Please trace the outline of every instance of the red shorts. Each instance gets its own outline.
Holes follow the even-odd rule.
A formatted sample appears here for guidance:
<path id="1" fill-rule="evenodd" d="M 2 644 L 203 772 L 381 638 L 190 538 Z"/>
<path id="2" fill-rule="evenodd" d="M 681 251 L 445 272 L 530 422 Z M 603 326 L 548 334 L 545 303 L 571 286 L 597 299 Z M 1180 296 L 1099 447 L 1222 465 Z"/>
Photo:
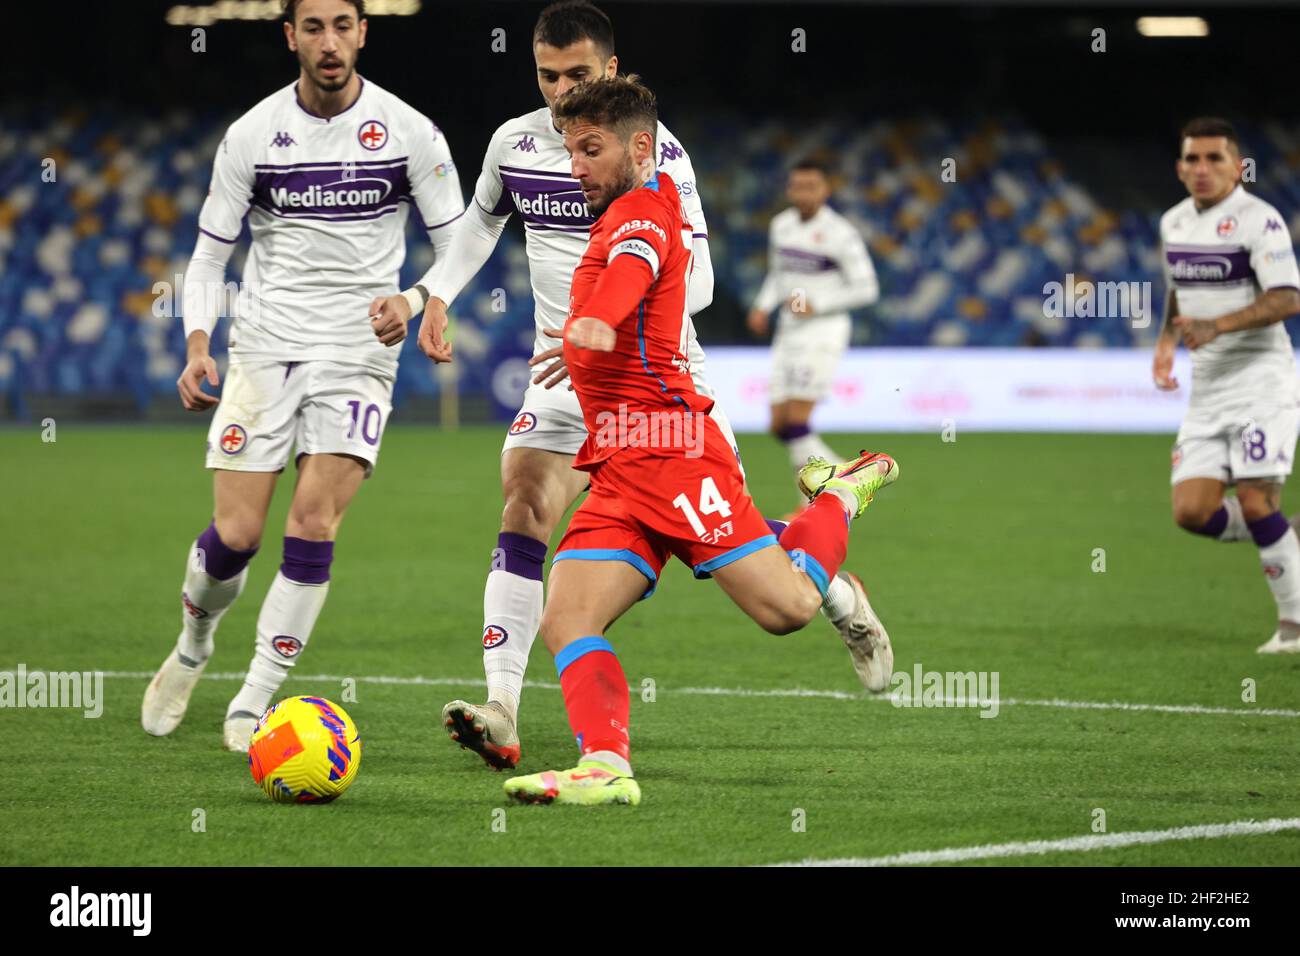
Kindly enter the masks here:
<path id="1" fill-rule="evenodd" d="M 692 568 L 697 578 L 709 577 L 709 573 L 766 546 L 777 544 L 777 539 L 746 491 L 735 451 L 711 417 L 700 415 L 705 424 L 701 455 L 691 458 L 681 449 L 625 447 L 591 473 L 590 493 L 574 514 L 552 560 L 622 560 L 639 569 L 651 583 L 644 597 L 652 595 L 659 574 L 671 554 Z"/>

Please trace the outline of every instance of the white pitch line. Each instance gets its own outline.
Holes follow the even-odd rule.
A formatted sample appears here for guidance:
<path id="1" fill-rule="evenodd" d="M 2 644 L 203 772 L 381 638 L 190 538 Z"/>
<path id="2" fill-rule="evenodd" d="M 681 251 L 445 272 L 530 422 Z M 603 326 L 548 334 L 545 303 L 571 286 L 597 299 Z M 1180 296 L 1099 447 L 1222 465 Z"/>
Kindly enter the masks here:
<path id="1" fill-rule="evenodd" d="M 1117 701 L 1075 701 L 1060 699 L 1023 699 L 1007 698 L 997 701 L 999 707 L 1013 706 L 1084 710 L 1170 713 L 1179 714 L 1300 719 L 1300 710 L 1286 709 L 1132 703 Z M 895 699 L 887 695 L 798 688 L 784 689 L 757 689 L 710 687 L 669 687 L 659 689 L 668 694 L 749 698 L 808 698 L 842 700 L 864 700 L 891 704 Z M 313 675 L 294 675 L 295 680 L 335 683 L 350 679 L 365 683 L 405 686 L 485 686 L 485 679 L 442 678 L 363 675 L 358 676 L 317 674 Z M 148 679 L 154 676 L 153 672 L 137 671 L 104 671 L 104 678 Z M 992 702 L 969 699 L 944 698 L 945 707 L 976 708 Z M 244 680 L 244 672 L 204 673 L 204 680 Z M 524 687 L 549 690 L 559 690 L 561 684 L 528 680 Z M 909 698 L 901 697 L 900 701 L 909 702 Z"/>
<path id="2" fill-rule="evenodd" d="M 796 862 L 771 864 L 775 866 L 842 867 L 876 867 L 948 863 L 1072 852 L 1085 852 L 1177 841 L 1259 835 L 1300 829 L 1300 818 L 1275 818 L 1257 822 L 1252 820 L 1220 824 L 1197 825 L 1158 830 L 1080 836 L 1048 841 L 1014 842 L 928 851 L 917 851 L 871 858 L 807 859 Z"/>

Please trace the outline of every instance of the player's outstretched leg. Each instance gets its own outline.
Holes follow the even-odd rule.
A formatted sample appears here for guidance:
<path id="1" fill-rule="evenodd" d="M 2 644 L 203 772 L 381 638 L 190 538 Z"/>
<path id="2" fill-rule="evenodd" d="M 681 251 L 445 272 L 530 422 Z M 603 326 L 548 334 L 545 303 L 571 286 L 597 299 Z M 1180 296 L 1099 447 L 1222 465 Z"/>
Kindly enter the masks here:
<path id="1" fill-rule="evenodd" d="M 503 784 L 507 795 L 527 803 L 562 803 L 583 805 L 638 804 L 641 798 L 640 785 L 633 779 L 629 749 L 630 698 L 626 677 L 612 647 L 603 635 L 605 628 L 644 595 L 648 578 L 631 565 L 617 560 L 557 560 L 552 570 L 551 589 L 541 628 L 543 639 L 554 655 L 569 721 L 582 755 L 577 766 L 568 770 L 552 770 L 511 778 Z"/>
<path id="2" fill-rule="evenodd" d="M 146 688 L 141 713 L 143 730 L 155 736 L 169 735 L 182 721 L 193 691 L 213 651 L 215 633 L 224 614 L 242 592 L 247 579 L 247 566 L 256 553 L 276 478 L 275 473 L 214 472 L 214 520 L 189 549 L 182 589 L 182 629 L 173 649 Z"/>
<path id="3" fill-rule="evenodd" d="M 856 575 L 842 571 L 829 583 L 822 611 L 836 628 L 849 649 L 855 671 L 866 689 L 876 692 L 885 691 L 893 672 L 894 653 L 888 633 L 870 603 L 866 589 Z M 871 464 L 878 456 L 863 451 L 857 460 L 833 463 L 823 458 L 812 457 L 800 472 L 797 480 L 801 491 L 811 499 L 821 492 L 825 482 L 854 472 Z M 899 475 L 897 463 L 893 461 L 882 485 L 892 483 Z"/>
<path id="4" fill-rule="evenodd" d="M 869 601 L 865 586 L 855 574 L 841 570 L 830 581 L 821 606 L 822 613 L 835 628 L 850 651 L 855 670 L 867 690 L 879 691 L 887 687 L 892 674 L 894 656 L 890 639 L 883 623 Z M 774 519 L 764 519 L 779 541 L 788 526 L 788 522 Z"/>
<path id="5" fill-rule="evenodd" d="M 864 454 L 857 460 L 836 465 L 817 460 L 804 467 L 800 481 L 812 490 L 813 503 L 780 533 L 779 548 L 764 548 L 710 573 L 723 589 L 755 622 L 771 633 L 786 634 L 805 626 L 825 601 L 846 554 L 849 521 L 863 513 L 877 490 L 897 479 L 899 469 L 888 455 Z M 812 474 L 809 469 L 822 469 L 822 473 Z"/>
<path id="6" fill-rule="evenodd" d="M 229 703 L 223 728 L 223 746 L 230 751 L 246 752 L 254 724 L 268 706 L 304 650 L 327 598 L 335 537 L 348 504 L 365 476 L 365 464 L 353 457 L 331 454 L 314 454 L 303 457 L 286 527 L 282 564 L 266 595 L 257 622 L 255 648 L 243 685 Z"/>
<path id="7" fill-rule="evenodd" d="M 517 730 L 518 710 L 529 654 L 540 625 L 543 606 L 543 568 L 549 540 L 557 524 L 588 482 L 587 476 L 572 469 L 573 455 L 530 447 L 507 448 L 502 456 L 503 521 L 484 591 L 482 644 L 488 699 L 483 705 L 456 699 L 443 706 L 440 720 L 453 742 L 480 755 L 487 765 L 499 770 L 516 767 L 522 752 Z"/>

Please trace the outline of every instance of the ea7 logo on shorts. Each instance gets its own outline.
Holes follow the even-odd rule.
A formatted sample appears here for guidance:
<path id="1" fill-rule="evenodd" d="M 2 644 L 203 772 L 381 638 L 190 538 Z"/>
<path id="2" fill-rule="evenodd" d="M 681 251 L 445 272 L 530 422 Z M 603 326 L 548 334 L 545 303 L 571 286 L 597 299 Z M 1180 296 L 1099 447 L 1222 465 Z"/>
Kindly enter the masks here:
<path id="1" fill-rule="evenodd" d="M 1273 565 L 1264 565 L 1262 569 L 1267 577 L 1273 580 L 1280 578 L 1284 573 L 1284 567 Z"/>
<path id="2" fill-rule="evenodd" d="M 277 653 L 284 658 L 290 659 L 296 657 L 300 652 L 304 644 L 295 637 L 287 635 L 277 635 L 272 641 L 272 646 Z"/>
<path id="3" fill-rule="evenodd" d="M 384 124 L 376 120 L 371 120 L 362 124 L 358 132 L 358 140 L 363 147 L 370 151 L 375 151 L 380 149 L 387 143 L 388 133 Z"/>
<path id="4" fill-rule="evenodd" d="M 519 413 L 509 427 L 509 434 L 516 435 L 530 432 L 535 429 L 538 423 L 537 418 L 533 413 L 524 411 Z"/>
<path id="5" fill-rule="evenodd" d="M 503 645 L 508 639 L 508 631 L 504 628 L 494 625 L 485 626 L 482 642 L 484 649 L 490 649 Z"/>
<path id="6" fill-rule="evenodd" d="M 237 424 L 232 424 L 225 429 L 220 437 L 219 447 L 224 454 L 233 455 L 240 453 L 245 448 L 247 437 L 245 429 Z"/>

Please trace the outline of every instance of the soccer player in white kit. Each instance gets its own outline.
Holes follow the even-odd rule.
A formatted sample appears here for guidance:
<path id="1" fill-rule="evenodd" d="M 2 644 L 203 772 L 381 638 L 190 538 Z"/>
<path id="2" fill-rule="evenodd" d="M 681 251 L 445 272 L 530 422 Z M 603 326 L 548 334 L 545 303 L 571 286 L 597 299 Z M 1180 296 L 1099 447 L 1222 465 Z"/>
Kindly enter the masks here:
<path id="1" fill-rule="evenodd" d="M 524 219 L 537 332 L 531 365 L 543 367 L 525 392 L 523 405 L 508 430 L 500 461 L 504 504 L 500 533 L 485 587 L 482 643 L 489 698 L 485 705 L 453 700 L 443 708 L 442 720 L 452 738 L 499 770 L 516 766 L 521 755 L 516 719 L 529 653 L 539 628 L 543 607 L 543 565 L 553 531 L 589 481 L 587 475 L 572 468 L 573 458 L 588 436 L 578 400 L 567 386 L 559 343 L 574 271 L 586 246 L 593 217 L 572 174 L 570 158 L 549 109 L 556 98 L 582 81 L 617 74 L 613 27 L 605 14 L 585 0 L 564 0 L 542 10 L 533 35 L 538 84 L 547 106 L 502 123 L 491 139 L 472 200 L 444 258 L 420 281 L 431 293 L 420 330 L 420 348 L 434 361 L 451 361 L 451 344 L 445 340 L 448 306 L 489 258 L 512 212 Z M 884 688 L 892 671 L 892 650 L 869 605 L 847 574 L 832 580 L 824 610 L 845 641 L 861 678 L 874 690 Z M 704 216 L 689 156 L 662 122 L 658 125 L 656 166 L 676 183 L 693 230 L 693 268 L 687 291 L 687 311 L 695 314 L 711 302 L 713 281 Z M 701 394 L 712 395 L 703 377 L 704 353 L 689 327 L 689 370 Z M 734 449 L 737 443 L 725 417 L 717 406 L 711 413 Z"/>
<path id="2" fill-rule="evenodd" d="M 770 383 L 770 431 L 786 446 L 793 467 L 797 472 L 811 456 L 837 461 L 843 457 L 828 447 L 810 425 L 815 405 L 830 394 L 835 370 L 851 339 L 851 309 L 870 305 L 879 298 L 879 283 L 863 239 L 856 227 L 827 204 L 831 191 L 828 166 L 812 158 L 795 163 L 788 175 L 787 196 L 792 206 L 776 215 L 769 226 L 769 270 L 748 316 L 749 329 L 758 337 L 768 334 L 770 312 L 780 307 L 772 345 L 773 367 Z"/>
<path id="3" fill-rule="evenodd" d="M 186 274 L 183 300 L 188 362 L 177 383 L 185 409 L 202 412 L 214 408 L 205 463 L 213 472 L 213 521 L 190 548 L 183 585 L 183 630 L 143 697 L 142 725 L 149 734 L 167 735 L 181 723 L 194 687 L 213 650 L 213 637 L 222 616 L 244 588 L 249 562 L 258 549 L 276 481 L 296 449 L 297 478 L 285 531 L 282 563 L 260 610 L 254 653 L 245 682 L 228 706 L 222 736 L 227 750 L 247 750 L 250 731 L 304 650 L 327 595 L 335 538 L 347 505 L 377 460 L 407 321 L 423 300 L 415 293 L 397 294 L 397 276 L 405 254 L 405 224 L 411 208 L 420 216 L 440 257 L 450 240 L 449 224 L 464 213 L 463 197 L 446 139 L 429 119 L 354 71 L 367 29 L 363 0 L 286 0 L 284 33 L 301 66 L 298 81 L 272 94 L 231 125 L 215 156 L 211 189 L 199 216 L 200 235 Z M 208 347 L 226 264 L 247 215 L 253 236 L 229 339 L 230 363 L 220 401 L 201 391 L 201 383 L 220 384 Z"/>
<path id="4" fill-rule="evenodd" d="M 1190 196 L 1164 214 L 1160 226 L 1168 294 L 1165 321 L 1154 352 L 1153 377 L 1159 389 L 1177 389 L 1171 370 L 1179 336 L 1192 352 L 1193 374 L 1189 408 L 1172 450 L 1172 504 L 1175 523 L 1189 531 L 1222 541 L 1254 540 L 1278 610 L 1278 630 L 1257 650 L 1268 654 L 1300 651 L 1300 541 L 1280 510 L 1280 490 L 1292 467 L 1300 418 L 1300 387 L 1292 345 L 1282 320 L 1300 310 L 1300 275 L 1286 222 L 1272 206 L 1246 192 L 1240 183 L 1242 162 L 1235 128 L 1223 119 L 1201 117 L 1184 126 L 1176 170 Z M 1223 493 L 1235 484 L 1236 498 Z"/>

